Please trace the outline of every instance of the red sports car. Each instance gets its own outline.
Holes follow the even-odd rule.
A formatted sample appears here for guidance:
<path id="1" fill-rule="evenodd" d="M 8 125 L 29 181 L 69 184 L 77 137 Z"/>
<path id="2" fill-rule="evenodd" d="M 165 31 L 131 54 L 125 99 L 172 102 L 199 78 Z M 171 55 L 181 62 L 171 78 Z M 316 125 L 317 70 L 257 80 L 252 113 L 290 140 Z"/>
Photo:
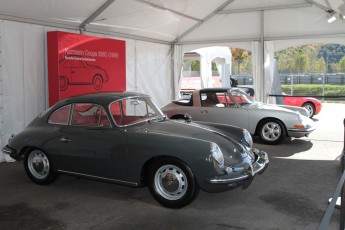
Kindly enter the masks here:
<path id="1" fill-rule="evenodd" d="M 312 118 L 313 116 L 318 114 L 321 110 L 322 106 L 321 102 L 317 99 L 316 98 L 308 97 L 291 96 L 287 94 L 283 93 L 281 93 L 285 96 L 283 97 L 284 101 L 284 105 L 293 106 L 302 107 L 306 108 L 309 114 L 309 118 Z M 238 87 L 240 88 L 246 92 L 248 94 L 253 97 L 254 95 L 254 89 L 247 87 Z"/>
<path id="2" fill-rule="evenodd" d="M 321 111 L 322 105 L 320 101 L 315 98 L 309 97 L 302 97 L 290 96 L 286 94 L 283 93 L 284 97 L 284 104 L 286 105 L 303 107 L 307 109 L 309 113 L 309 117 L 311 118 L 315 115 L 319 113 Z"/>

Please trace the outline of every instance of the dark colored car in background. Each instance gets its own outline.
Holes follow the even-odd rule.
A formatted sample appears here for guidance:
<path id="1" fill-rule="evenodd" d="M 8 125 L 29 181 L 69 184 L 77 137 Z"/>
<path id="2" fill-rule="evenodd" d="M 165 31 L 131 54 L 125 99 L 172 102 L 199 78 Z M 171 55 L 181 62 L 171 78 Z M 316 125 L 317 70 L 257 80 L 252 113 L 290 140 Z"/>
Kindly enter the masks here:
<path id="1" fill-rule="evenodd" d="M 35 118 L 23 131 L 12 137 L 2 151 L 19 160 L 23 159 L 26 172 L 33 181 L 39 184 L 48 184 L 54 181 L 61 173 L 121 184 L 134 187 L 148 186 L 152 195 L 158 202 L 167 207 L 178 208 L 182 207 L 193 201 L 198 194 L 199 189 L 209 192 L 220 192 L 241 186 L 247 189 L 255 174 L 264 172 L 269 162 L 267 154 L 252 147 L 253 142 L 248 130 L 226 125 L 207 123 L 195 123 L 187 121 L 175 121 L 167 119 L 160 110 L 147 95 L 128 92 L 122 93 L 104 93 L 74 97 L 62 100 L 52 107 Z"/>

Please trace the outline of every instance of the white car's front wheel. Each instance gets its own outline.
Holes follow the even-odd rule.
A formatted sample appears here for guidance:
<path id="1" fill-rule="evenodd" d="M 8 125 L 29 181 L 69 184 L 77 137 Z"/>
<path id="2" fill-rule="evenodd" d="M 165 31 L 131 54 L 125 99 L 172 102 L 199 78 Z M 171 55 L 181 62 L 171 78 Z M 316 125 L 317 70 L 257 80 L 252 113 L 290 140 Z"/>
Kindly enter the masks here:
<path id="1" fill-rule="evenodd" d="M 284 138 L 285 134 L 285 128 L 283 124 L 280 121 L 272 119 L 267 120 L 263 121 L 259 124 L 259 136 L 262 141 L 267 144 L 277 144 L 281 142 Z"/>

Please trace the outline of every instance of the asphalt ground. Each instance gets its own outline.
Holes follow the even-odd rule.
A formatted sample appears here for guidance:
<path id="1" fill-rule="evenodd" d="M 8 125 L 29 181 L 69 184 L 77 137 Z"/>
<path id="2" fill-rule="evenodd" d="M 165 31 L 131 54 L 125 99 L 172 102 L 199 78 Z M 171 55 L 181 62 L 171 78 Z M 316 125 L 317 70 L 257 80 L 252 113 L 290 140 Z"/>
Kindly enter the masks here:
<path id="1" fill-rule="evenodd" d="M 269 153 L 270 159 L 270 164 L 264 174 L 257 176 L 247 190 L 238 189 L 221 193 L 206 193 L 201 191 L 193 203 L 181 209 L 168 209 L 161 206 L 152 198 L 147 188 L 132 188 L 123 186 L 67 176 L 62 176 L 55 182 L 48 186 L 41 186 L 34 183 L 26 176 L 22 162 L 8 163 L 0 163 L 0 230 L 7 229 L 157 229 L 242 229 L 252 229 L 265 230 L 282 229 L 286 230 L 301 229 L 317 229 L 328 206 L 328 199 L 333 196 L 337 184 L 341 176 L 341 170 L 339 158 L 343 149 L 345 108 L 345 104 L 324 104 L 321 113 L 313 118 L 319 127 L 307 138 L 295 139 L 288 139 L 280 145 L 272 146 L 260 144 L 259 139 L 254 139 L 256 147 Z M 340 215 L 340 209 L 335 209 L 327 229 L 339 229 Z"/>

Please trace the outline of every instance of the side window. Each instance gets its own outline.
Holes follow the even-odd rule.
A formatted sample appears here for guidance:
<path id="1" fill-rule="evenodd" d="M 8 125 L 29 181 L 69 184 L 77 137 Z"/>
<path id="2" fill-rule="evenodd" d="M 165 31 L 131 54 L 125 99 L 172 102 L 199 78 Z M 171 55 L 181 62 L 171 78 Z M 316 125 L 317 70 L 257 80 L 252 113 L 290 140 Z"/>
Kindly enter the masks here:
<path id="1" fill-rule="evenodd" d="M 201 96 L 201 103 L 202 107 L 216 107 L 217 104 L 219 104 L 219 101 L 217 96 L 216 93 L 202 93 Z"/>
<path id="2" fill-rule="evenodd" d="M 100 126 L 109 127 L 110 125 L 108 118 L 103 108 L 100 106 L 88 103 L 79 103 L 74 105 L 72 113 L 72 120 L 71 125 L 80 126 Z"/>
<path id="3" fill-rule="evenodd" d="M 155 112 L 147 102 L 144 98 L 136 97 L 134 98 L 126 98 L 120 101 L 116 101 L 111 104 L 110 107 L 110 111 L 116 124 L 119 126 L 124 126 L 134 124 L 148 119 L 153 116 L 155 116 Z"/>
<path id="4" fill-rule="evenodd" d="M 49 120 L 48 118 L 48 123 L 53 124 L 69 125 L 68 124 L 71 107 L 71 105 L 67 105 L 58 109 L 50 115 Z"/>

